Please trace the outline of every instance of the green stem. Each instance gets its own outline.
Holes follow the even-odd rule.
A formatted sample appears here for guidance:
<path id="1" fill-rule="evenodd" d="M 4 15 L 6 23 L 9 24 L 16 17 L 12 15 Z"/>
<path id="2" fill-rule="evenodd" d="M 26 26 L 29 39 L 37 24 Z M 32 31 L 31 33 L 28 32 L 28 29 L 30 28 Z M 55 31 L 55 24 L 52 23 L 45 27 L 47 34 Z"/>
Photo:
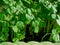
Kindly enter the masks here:
<path id="1" fill-rule="evenodd" d="M 52 21 L 51 25 L 49 20 L 48 22 L 47 30 L 47 34 L 48 33 L 52 27 L 52 25 L 53 25 L 55 21 Z"/>
<path id="2" fill-rule="evenodd" d="M 43 39 L 48 35 L 52 33 L 47 33 L 43 36 L 41 41 L 43 41 Z"/>
<path id="3" fill-rule="evenodd" d="M 47 28 L 47 34 L 49 31 L 50 25 L 50 21 L 48 21 Z"/>

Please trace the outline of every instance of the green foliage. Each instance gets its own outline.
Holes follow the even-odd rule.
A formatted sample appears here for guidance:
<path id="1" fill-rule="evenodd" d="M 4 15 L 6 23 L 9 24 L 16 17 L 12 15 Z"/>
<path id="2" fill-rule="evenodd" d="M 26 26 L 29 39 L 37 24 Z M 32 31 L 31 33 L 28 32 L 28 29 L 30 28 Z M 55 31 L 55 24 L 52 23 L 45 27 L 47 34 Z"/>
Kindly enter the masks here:
<path id="1" fill-rule="evenodd" d="M 33 34 L 30 35 L 34 35 L 35 32 L 38 36 L 38 33 L 41 33 L 39 32 L 43 30 L 44 35 L 47 34 L 51 33 L 49 34 L 51 34 L 50 37 L 47 37 L 51 39 L 48 41 L 52 41 L 56 42 L 60 41 L 59 37 L 60 39 L 59 35 L 60 37 L 59 33 L 60 35 L 60 28 L 57 27 L 60 27 L 60 9 L 59 11 L 60 7 L 60 1 L 58 0 L 3 0 L 5 6 L 6 4 L 6 7 L 5 7 L 2 5 L 1 4 L 2 12 L 0 12 L 0 31 L 1 29 L 0 34 L 1 32 L 0 37 L 0 41 L 8 41 L 10 35 L 12 41 L 17 42 L 15 41 L 19 41 L 23 39 L 24 39 L 27 32 L 27 30 L 29 30 L 29 32 Z M 28 24 L 29 25 L 31 26 L 28 26 L 29 29 L 27 29 L 26 29 Z M 44 37 L 45 38 L 43 35 L 42 39 Z M 10 31 L 11 34 L 9 34 Z"/>

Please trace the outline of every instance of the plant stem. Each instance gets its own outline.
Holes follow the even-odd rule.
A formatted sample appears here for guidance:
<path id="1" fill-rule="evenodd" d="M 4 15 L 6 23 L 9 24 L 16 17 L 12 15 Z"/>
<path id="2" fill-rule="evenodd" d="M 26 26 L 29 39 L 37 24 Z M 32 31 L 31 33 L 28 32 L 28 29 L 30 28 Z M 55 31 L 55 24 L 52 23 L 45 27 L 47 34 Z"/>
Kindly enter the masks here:
<path id="1" fill-rule="evenodd" d="M 47 34 L 49 31 L 50 25 L 50 21 L 48 21 L 47 28 Z"/>
<path id="2" fill-rule="evenodd" d="M 43 36 L 41 41 L 43 41 L 43 39 L 48 35 L 52 33 L 47 33 Z"/>

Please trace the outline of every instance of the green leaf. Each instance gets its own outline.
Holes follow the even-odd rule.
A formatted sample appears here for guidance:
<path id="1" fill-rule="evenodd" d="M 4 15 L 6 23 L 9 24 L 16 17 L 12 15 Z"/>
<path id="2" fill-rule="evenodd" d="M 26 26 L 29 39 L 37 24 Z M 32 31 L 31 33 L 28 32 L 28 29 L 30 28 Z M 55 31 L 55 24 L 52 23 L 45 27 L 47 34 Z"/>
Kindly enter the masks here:
<path id="1" fill-rule="evenodd" d="M 59 40 L 59 34 L 54 34 L 53 36 L 53 40 L 56 42 L 60 41 Z"/>
<path id="2" fill-rule="evenodd" d="M 7 27 L 3 27 L 2 32 L 7 33 L 9 32 L 9 29 Z"/>
<path id="3" fill-rule="evenodd" d="M 0 20 L 3 20 L 3 14 L 0 14 Z"/>
<path id="4" fill-rule="evenodd" d="M 16 25 L 12 27 L 14 32 L 18 32 L 18 27 Z"/>
<path id="5" fill-rule="evenodd" d="M 36 27 L 36 24 L 33 20 L 32 25 L 34 27 Z"/>
<path id="6" fill-rule="evenodd" d="M 51 15 L 53 19 L 56 19 L 56 14 L 53 14 Z"/>
<path id="7" fill-rule="evenodd" d="M 40 27 L 45 27 L 46 25 L 47 24 L 43 21 L 40 22 Z"/>
<path id="8" fill-rule="evenodd" d="M 4 15 L 4 20 L 9 21 L 11 20 L 13 16 L 11 15 Z"/>
<path id="9" fill-rule="evenodd" d="M 44 0 L 39 0 L 39 2 L 44 2 Z"/>
<path id="10" fill-rule="evenodd" d="M 56 13 L 57 11 L 57 10 L 53 5 L 52 7 L 53 13 Z"/>
<path id="11" fill-rule="evenodd" d="M 37 26 L 34 28 L 34 32 L 37 33 L 39 32 L 39 27 Z"/>
<path id="12" fill-rule="evenodd" d="M 9 23 L 5 21 L 5 22 L 2 23 L 2 27 L 7 27 L 5 28 L 9 27 Z"/>
<path id="13" fill-rule="evenodd" d="M 22 21 L 18 21 L 16 24 L 16 25 L 19 29 L 23 29 L 25 26 L 23 22 Z"/>
<path id="14" fill-rule="evenodd" d="M 22 0 L 23 5 L 27 7 L 28 8 L 30 8 L 30 3 L 26 0 Z"/>
<path id="15" fill-rule="evenodd" d="M 60 16 L 58 14 L 58 19 L 56 19 L 58 25 L 60 26 Z"/>
<path id="16" fill-rule="evenodd" d="M 18 42 L 20 40 L 17 38 L 13 38 L 13 42 Z"/>
<path id="17" fill-rule="evenodd" d="M 2 0 L 6 3 L 4 4 L 8 4 L 10 3 L 6 0 Z"/>
<path id="18" fill-rule="evenodd" d="M 57 32 L 56 28 L 55 30 L 54 28 L 52 31 L 52 34 L 56 34 Z"/>
<path id="19" fill-rule="evenodd" d="M 60 2 L 60 0 L 57 1 Z"/>
<path id="20" fill-rule="evenodd" d="M 31 11 L 28 7 L 28 11 L 27 11 L 29 15 L 31 15 Z"/>
<path id="21" fill-rule="evenodd" d="M 34 19 L 34 15 L 32 15 L 26 14 L 26 23 L 28 24 Z"/>

